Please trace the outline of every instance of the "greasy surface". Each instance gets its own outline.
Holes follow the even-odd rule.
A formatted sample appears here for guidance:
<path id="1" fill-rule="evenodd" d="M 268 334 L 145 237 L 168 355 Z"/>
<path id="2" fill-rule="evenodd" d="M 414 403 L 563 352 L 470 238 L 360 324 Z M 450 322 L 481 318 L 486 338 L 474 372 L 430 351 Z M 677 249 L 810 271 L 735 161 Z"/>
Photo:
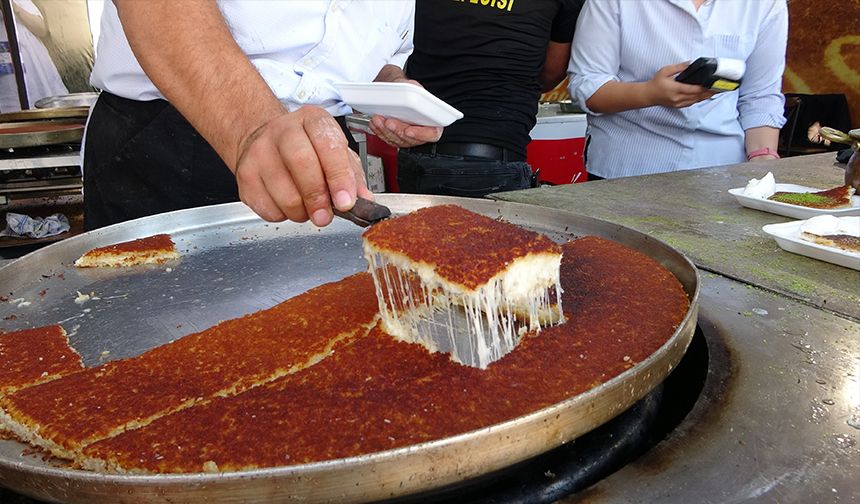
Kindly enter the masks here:
<path id="1" fill-rule="evenodd" d="M 6 396 L 0 404 L 15 420 L 28 425 L 41 424 L 39 434 L 68 449 L 76 449 L 89 440 L 102 438 L 130 423 L 145 421 L 222 391 L 243 388 L 272 379 L 306 363 L 313 356 L 328 351 L 334 339 L 342 334 L 351 334 L 375 319 L 378 310 L 370 274 L 362 273 L 347 278 L 340 282 L 323 285 L 266 310 L 223 322 L 216 326 L 155 348 L 137 357 L 116 361 Z"/>
<path id="2" fill-rule="evenodd" d="M 688 301 L 678 281 L 666 270 L 641 253 L 601 238 L 587 237 L 564 245 L 562 275 L 568 323 L 542 331 L 538 336 L 527 336 L 516 350 L 483 371 L 453 363 L 445 354 L 430 354 L 417 345 L 401 343 L 377 330 L 313 367 L 233 397 L 190 408 L 161 419 L 147 426 L 89 446 L 84 453 L 132 470 L 198 472 L 206 468 L 223 470 L 285 465 L 357 455 L 437 439 L 511 419 L 571 397 L 613 377 L 650 355 L 670 337 L 687 310 Z"/>
<path id="3" fill-rule="evenodd" d="M 64 329 L 58 325 L 49 326 L 4 333 L 0 332 L 0 393 L 9 392 L 21 387 L 49 380 L 82 369 L 83 365 L 80 356 L 70 347 Z"/>
<path id="4" fill-rule="evenodd" d="M 753 178 L 760 178 L 772 170 L 777 183 L 789 183 L 818 188 L 834 187 L 842 182 L 844 171 L 834 166 L 833 153 L 719 167 L 602 181 L 496 194 L 495 198 L 558 208 L 602 219 L 635 229 L 664 241 L 683 253 L 700 268 L 786 295 L 796 300 L 860 321 L 860 272 L 782 250 L 761 228 L 766 224 L 792 221 L 796 219 L 742 207 L 727 191 L 732 188 L 743 187 Z"/>
<path id="5" fill-rule="evenodd" d="M 373 226 L 363 234 L 363 239 L 384 252 L 395 252 L 404 255 L 414 262 L 429 265 L 442 278 L 470 289 L 475 289 L 506 268 L 511 261 L 532 253 L 560 254 L 559 246 L 543 235 L 471 212 L 455 205 L 440 205 L 421 209 L 406 215 L 384 221 Z"/>
<path id="6" fill-rule="evenodd" d="M 149 261 L 162 262 L 179 257 L 174 243 L 168 234 L 159 234 L 125 242 L 119 243 L 104 247 L 100 247 L 86 252 L 75 264 L 80 267 L 101 266 L 129 266 Z"/>
<path id="7" fill-rule="evenodd" d="M 823 209 L 832 209 L 847 208 L 851 206 L 851 197 L 854 192 L 851 187 L 852 186 L 845 185 L 815 192 L 776 192 L 767 199 L 795 205 Z"/>

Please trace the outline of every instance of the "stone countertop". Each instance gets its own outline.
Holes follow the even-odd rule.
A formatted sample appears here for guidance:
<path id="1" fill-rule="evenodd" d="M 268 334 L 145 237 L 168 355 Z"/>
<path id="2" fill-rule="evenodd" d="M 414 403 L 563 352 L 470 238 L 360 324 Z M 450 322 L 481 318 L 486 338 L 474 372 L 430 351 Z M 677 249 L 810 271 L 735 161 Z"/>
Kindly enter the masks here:
<path id="1" fill-rule="evenodd" d="M 558 208 L 609 221 L 638 230 L 666 242 L 686 255 L 701 269 L 784 295 L 813 306 L 855 320 L 860 320 L 860 272 L 782 250 L 772 238 L 761 230 L 763 225 L 792 221 L 796 219 L 742 207 L 727 191 L 732 188 L 743 187 L 753 178 L 760 178 L 772 170 L 777 183 L 791 183 L 824 189 L 842 185 L 844 172 L 835 162 L 834 152 L 816 155 L 643 176 L 559 186 L 496 194 L 497 199 Z"/>

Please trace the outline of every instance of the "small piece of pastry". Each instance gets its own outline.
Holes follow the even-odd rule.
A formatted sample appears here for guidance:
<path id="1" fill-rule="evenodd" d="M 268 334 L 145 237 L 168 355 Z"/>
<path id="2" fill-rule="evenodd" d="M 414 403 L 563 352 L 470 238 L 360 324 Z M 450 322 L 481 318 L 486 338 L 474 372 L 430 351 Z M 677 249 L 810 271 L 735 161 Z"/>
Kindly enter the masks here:
<path id="1" fill-rule="evenodd" d="M 809 219 L 800 225 L 801 239 L 822 245 L 852 252 L 860 252 L 860 217 L 853 216 L 845 217 L 837 217 L 830 215 L 821 215 Z"/>
<path id="2" fill-rule="evenodd" d="M 403 216 L 378 223 L 363 234 L 363 249 L 376 285 L 383 328 L 397 338 L 425 346 L 428 350 L 448 352 L 457 363 L 483 368 L 513 350 L 523 332 L 562 322 L 559 274 L 562 255 L 561 247 L 546 236 L 451 205 L 424 208 Z"/>
<path id="3" fill-rule="evenodd" d="M 844 185 L 821 191 L 800 193 L 798 192 L 776 192 L 767 199 L 771 200 L 794 205 L 823 209 L 838 209 L 851 207 L 852 203 L 851 198 L 855 191 L 852 186 Z"/>
<path id="4" fill-rule="evenodd" d="M 844 250 L 860 253 L 860 238 L 848 235 L 827 235 L 821 236 L 808 233 L 803 233 L 802 235 L 803 239 L 826 246 L 838 248 Z"/>
<path id="5" fill-rule="evenodd" d="M 169 234 L 159 234 L 147 237 L 90 250 L 73 263 L 78 267 L 123 267 L 147 264 L 160 264 L 180 257 Z"/>

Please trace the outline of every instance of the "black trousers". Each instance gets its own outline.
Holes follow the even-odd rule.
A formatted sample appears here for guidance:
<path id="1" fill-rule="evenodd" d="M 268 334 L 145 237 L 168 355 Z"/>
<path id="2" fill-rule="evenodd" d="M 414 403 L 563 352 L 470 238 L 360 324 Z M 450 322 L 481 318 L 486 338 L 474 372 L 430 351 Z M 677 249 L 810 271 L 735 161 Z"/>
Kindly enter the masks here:
<path id="1" fill-rule="evenodd" d="M 531 188 L 537 186 L 537 178 L 528 163 L 521 161 L 504 161 L 463 156 L 417 153 L 402 149 L 398 152 L 397 163 L 397 180 L 400 191 L 406 193 L 429 194 L 479 198 L 491 193 Z"/>
<path id="2" fill-rule="evenodd" d="M 89 230 L 140 217 L 182 209 L 238 201 L 238 188 L 234 176 L 216 152 L 174 107 L 165 100 L 143 101 L 130 100 L 102 91 L 93 109 L 87 129 L 84 151 L 84 180 L 85 228 Z M 338 118 L 341 127 L 345 130 L 345 119 Z M 358 149 L 350 134 L 351 148 Z"/>

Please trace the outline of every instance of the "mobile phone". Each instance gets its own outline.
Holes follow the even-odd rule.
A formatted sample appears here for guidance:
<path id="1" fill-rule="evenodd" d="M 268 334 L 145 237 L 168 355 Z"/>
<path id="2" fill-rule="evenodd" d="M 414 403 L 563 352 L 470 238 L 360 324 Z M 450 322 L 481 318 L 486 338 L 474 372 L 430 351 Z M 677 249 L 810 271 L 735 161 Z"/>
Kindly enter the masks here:
<path id="1" fill-rule="evenodd" d="M 745 62 L 737 59 L 727 58 L 700 57 L 695 60 L 683 71 L 676 76 L 675 80 L 683 83 L 699 85 L 718 92 L 733 91 L 739 87 L 746 68 Z"/>

